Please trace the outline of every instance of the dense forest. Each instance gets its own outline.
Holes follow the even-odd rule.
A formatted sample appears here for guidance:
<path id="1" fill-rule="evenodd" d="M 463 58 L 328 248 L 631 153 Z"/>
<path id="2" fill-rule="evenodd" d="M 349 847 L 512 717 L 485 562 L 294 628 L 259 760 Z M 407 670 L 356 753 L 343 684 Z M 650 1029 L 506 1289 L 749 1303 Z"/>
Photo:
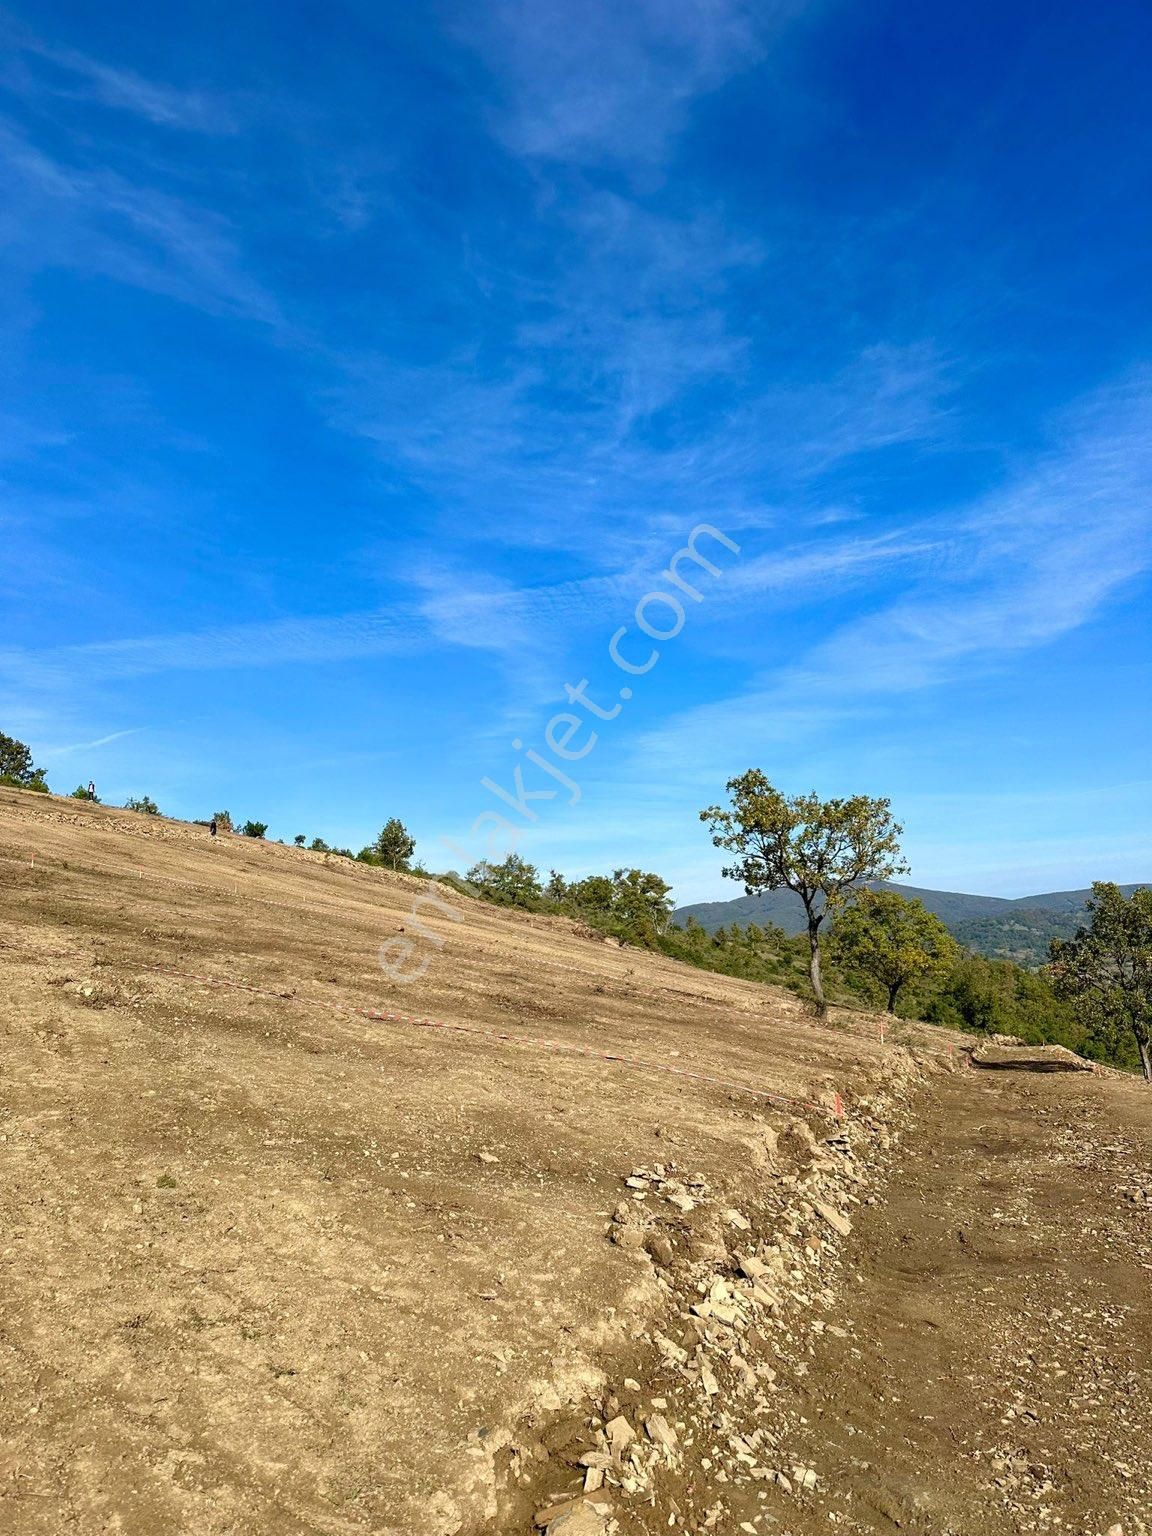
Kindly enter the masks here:
<path id="1" fill-rule="evenodd" d="M 1086 921 L 1090 889 L 1047 893 L 1012 900 L 884 882 L 870 882 L 870 888 L 895 892 L 907 899 L 918 900 L 930 912 L 940 917 L 954 938 L 966 948 L 990 959 L 1009 959 L 1029 969 L 1047 965 L 1053 939 L 1070 940 Z M 790 935 L 805 931 L 803 904 L 794 893 L 786 888 L 727 901 L 686 904 L 673 913 L 673 920 L 685 926 L 690 917 L 710 932 L 735 924 L 777 925 Z M 1135 885 L 1120 886 L 1126 898 L 1142 887 Z"/>

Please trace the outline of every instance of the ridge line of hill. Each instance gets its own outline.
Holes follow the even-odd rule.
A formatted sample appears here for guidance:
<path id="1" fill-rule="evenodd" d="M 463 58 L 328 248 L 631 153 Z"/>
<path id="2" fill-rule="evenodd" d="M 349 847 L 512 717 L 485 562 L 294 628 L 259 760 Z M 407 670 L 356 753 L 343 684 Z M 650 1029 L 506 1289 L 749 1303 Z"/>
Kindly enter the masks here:
<path id="1" fill-rule="evenodd" d="M 1071 937 L 1087 917 L 1086 904 L 1091 895 L 1090 889 L 1041 893 L 1017 898 L 995 897 L 917 887 L 886 881 L 868 883 L 869 889 L 893 891 L 909 899 L 917 899 L 943 922 L 960 944 L 986 957 L 1009 959 L 1027 967 L 1045 964 L 1051 939 Z M 783 890 L 713 902 L 689 903 L 676 908 L 672 920 L 683 925 L 691 918 L 709 933 L 730 925 L 773 924 L 792 936 L 805 930 L 801 900 L 791 891 Z M 1140 882 L 1119 887 L 1126 897 L 1152 882 Z"/>

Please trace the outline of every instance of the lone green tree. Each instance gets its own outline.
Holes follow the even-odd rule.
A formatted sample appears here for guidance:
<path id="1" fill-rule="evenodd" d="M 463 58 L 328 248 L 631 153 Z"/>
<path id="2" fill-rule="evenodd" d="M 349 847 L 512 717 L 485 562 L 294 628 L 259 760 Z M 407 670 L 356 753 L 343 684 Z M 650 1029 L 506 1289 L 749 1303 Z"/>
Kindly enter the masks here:
<path id="1" fill-rule="evenodd" d="M 42 792 L 47 792 L 44 769 L 34 767 L 30 747 L 18 740 L 0 732 L 0 784 Z"/>
<path id="2" fill-rule="evenodd" d="M 804 905 L 809 949 L 809 974 L 817 1012 L 823 1014 L 827 1007 L 821 977 L 820 929 L 830 911 L 843 906 L 855 887 L 868 880 L 883 880 L 908 869 L 900 854 L 899 838 L 904 829 L 892 819 L 889 800 L 859 796 L 821 801 L 815 793 L 788 798 L 772 786 L 763 772 L 754 768 L 727 782 L 731 805 L 706 808 L 699 818 L 710 825 L 714 844 L 736 855 L 736 861 L 722 870 L 725 876 L 742 882 L 747 895 L 784 888 L 795 891 Z"/>
<path id="3" fill-rule="evenodd" d="M 393 817 L 387 821 L 372 846 L 374 852 L 380 860 L 394 870 L 405 869 L 415 850 L 416 844 L 406 828 L 398 818 Z"/>
<path id="4" fill-rule="evenodd" d="M 1051 941 L 1051 973 L 1058 993 L 1074 1001 L 1090 1031 L 1111 1053 L 1118 1054 L 1127 1035 L 1134 1039 L 1144 1080 L 1152 1083 L 1152 889 L 1138 889 L 1128 899 L 1114 883 L 1095 882 L 1088 905 L 1089 921 L 1072 939 Z"/>
<path id="5" fill-rule="evenodd" d="M 671 886 L 656 874 L 634 868 L 614 870 L 613 883 L 615 891 L 614 913 L 630 935 L 644 943 L 650 944 L 666 930 L 671 917 L 672 905 L 670 898 Z"/>
<path id="6" fill-rule="evenodd" d="M 908 899 L 893 891 L 876 891 L 864 888 L 853 902 L 835 917 L 829 948 L 849 976 L 880 987 L 886 995 L 886 1010 L 894 1015 L 898 996 L 906 985 L 945 975 L 958 958 L 961 950 L 940 919 L 915 899 Z"/>

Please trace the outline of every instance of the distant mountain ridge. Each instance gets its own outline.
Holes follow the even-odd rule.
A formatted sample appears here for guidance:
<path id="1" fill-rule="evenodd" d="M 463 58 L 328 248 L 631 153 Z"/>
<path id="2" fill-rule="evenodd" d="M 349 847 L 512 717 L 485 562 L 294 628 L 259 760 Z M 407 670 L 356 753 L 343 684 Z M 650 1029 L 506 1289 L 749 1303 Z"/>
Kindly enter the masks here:
<path id="1" fill-rule="evenodd" d="M 928 910 L 936 914 L 960 943 L 991 958 L 1008 958 L 1028 967 L 1045 963 L 1051 938 L 1070 937 L 1086 919 L 1086 904 L 1091 895 L 1091 889 L 1045 893 L 1013 899 L 932 890 L 887 882 L 869 882 L 872 889 L 894 891 L 910 899 L 919 899 Z M 720 902 L 688 904 L 675 910 L 674 921 L 683 925 L 690 916 L 710 933 L 723 926 L 774 923 L 792 935 L 804 930 L 804 913 L 799 897 L 790 891 L 785 890 Z M 1120 886 L 1126 897 L 1143 887 L 1140 883 Z"/>

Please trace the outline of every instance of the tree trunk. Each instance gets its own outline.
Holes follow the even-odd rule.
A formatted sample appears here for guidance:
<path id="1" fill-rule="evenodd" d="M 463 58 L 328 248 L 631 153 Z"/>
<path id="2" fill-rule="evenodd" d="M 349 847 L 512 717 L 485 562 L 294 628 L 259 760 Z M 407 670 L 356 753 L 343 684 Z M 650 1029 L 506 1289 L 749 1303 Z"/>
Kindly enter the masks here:
<path id="1" fill-rule="evenodd" d="M 888 994 L 887 1012 L 891 1015 L 895 1015 L 897 997 L 903 983 L 899 981 L 889 985 Z"/>
<path id="2" fill-rule="evenodd" d="M 808 925 L 808 932 L 810 947 L 810 979 L 817 1013 L 822 1016 L 827 1012 L 827 1006 L 822 985 L 821 968 L 821 959 L 819 941 L 819 927 L 823 915 L 814 918 L 809 912 Z"/>
<path id="3" fill-rule="evenodd" d="M 1152 1046 L 1147 1036 L 1136 1035 L 1144 1081 L 1152 1084 Z"/>

